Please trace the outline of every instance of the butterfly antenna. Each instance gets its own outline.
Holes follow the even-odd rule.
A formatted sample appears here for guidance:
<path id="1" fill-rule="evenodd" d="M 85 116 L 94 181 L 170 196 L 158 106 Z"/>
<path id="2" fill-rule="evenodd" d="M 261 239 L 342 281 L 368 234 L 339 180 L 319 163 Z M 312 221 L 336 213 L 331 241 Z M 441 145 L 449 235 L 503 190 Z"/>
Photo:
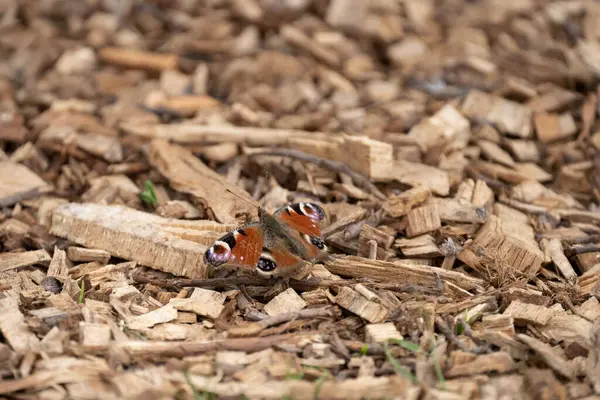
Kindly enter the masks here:
<path id="1" fill-rule="evenodd" d="M 258 206 L 247 199 L 246 199 L 230 190 L 231 189 L 226 189 L 227 192 L 229 192 L 240 199 L 250 204 L 257 209 L 261 207 L 259 206 Z"/>

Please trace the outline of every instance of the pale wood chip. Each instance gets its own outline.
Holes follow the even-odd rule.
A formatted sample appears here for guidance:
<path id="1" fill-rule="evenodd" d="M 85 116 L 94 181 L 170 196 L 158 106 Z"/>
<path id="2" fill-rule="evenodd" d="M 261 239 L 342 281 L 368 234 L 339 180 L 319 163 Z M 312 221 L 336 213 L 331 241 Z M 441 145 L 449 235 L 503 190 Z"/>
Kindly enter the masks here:
<path id="1" fill-rule="evenodd" d="M 289 288 L 276 296 L 264 306 L 264 310 L 268 315 L 273 316 L 285 313 L 290 312 L 298 311 L 306 307 L 306 302 L 291 288 Z"/>
<path id="2" fill-rule="evenodd" d="M 218 317 L 224 307 L 226 296 L 221 293 L 215 291 L 199 288 L 195 288 L 189 298 L 175 298 L 170 300 L 168 304 L 177 310 L 194 312 L 199 315 L 212 318 L 214 319 Z M 176 313 L 174 318 L 177 317 Z"/>
<path id="3" fill-rule="evenodd" d="M 514 318 L 515 325 L 520 326 L 524 326 L 528 324 L 545 325 L 549 322 L 554 314 L 549 308 L 532 304 L 524 303 L 517 300 L 513 300 L 503 314 L 506 316 L 510 316 Z"/>
<path id="4" fill-rule="evenodd" d="M 21 312 L 16 301 L 10 298 L 0 299 L 0 331 L 12 349 L 18 354 L 23 355 L 31 351 L 39 351 L 40 342 L 35 334 L 30 331 L 25 321 L 24 315 Z"/>
<path id="5" fill-rule="evenodd" d="M 389 339 L 395 339 L 402 340 L 403 338 L 393 323 L 382 323 L 380 324 L 367 324 L 365 327 L 365 338 L 366 342 L 371 343 L 385 343 L 389 341 Z"/>
<path id="6" fill-rule="evenodd" d="M 17 253 L 4 253 L 0 254 L 0 272 L 3 272 L 31 265 L 38 264 L 46 265 L 51 262 L 51 258 L 46 250 L 39 250 Z"/>
<path id="7" fill-rule="evenodd" d="M 574 379 L 575 373 L 566 360 L 555 352 L 550 346 L 530 336 L 523 334 L 517 334 L 517 338 L 528 346 L 534 351 L 556 372 L 562 376 L 569 379 Z"/>

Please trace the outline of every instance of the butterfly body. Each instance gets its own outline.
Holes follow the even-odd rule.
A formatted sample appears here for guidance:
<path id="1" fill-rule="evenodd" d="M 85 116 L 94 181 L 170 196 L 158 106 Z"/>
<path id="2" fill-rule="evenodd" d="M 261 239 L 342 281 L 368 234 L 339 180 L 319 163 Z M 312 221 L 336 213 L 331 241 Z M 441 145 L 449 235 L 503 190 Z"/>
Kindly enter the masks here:
<path id="1" fill-rule="evenodd" d="M 326 246 L 321 239 L 320 228 L 320 222 L 325 216 L 323 209 L 318 205 L 311 203 L 296 203 L 282 208 L 271 214 L 262 208 L 258 209 L 259 221 L 246 224 L 225 235 L 215 242 L 206 252 L 204 256 L 205 262 L 216 267 L 224 266 L 245 269 L 255 269 L 262 275 L 271 275 L 280 276 L 289 274 L 306 261 L 313 261 L 322 259 L 327 256 Z"/>

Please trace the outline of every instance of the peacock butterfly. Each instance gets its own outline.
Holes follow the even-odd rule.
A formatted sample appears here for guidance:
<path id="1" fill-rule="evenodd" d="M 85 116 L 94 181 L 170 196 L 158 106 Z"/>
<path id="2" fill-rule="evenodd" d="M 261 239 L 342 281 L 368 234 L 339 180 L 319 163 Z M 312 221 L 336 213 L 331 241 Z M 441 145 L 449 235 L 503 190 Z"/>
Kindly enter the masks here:
<path id="1" fill-rule="evenodd" d="M 328 257 L 327 247 L 321 237 L 320 223 L 325 217 L 325 213 L 322 207 L 314 203 L 302 202 L 282 207 L 272 214 L 258 206 L 259 221 L 248 223 L 221 237 L 204 253 L 204 262 L 217 268 L 221 266 L 251 270 L 255 268 L 260 275 L 284 276 L 291 274 L 306 261 L 313 261 L 322 260 Z"/>

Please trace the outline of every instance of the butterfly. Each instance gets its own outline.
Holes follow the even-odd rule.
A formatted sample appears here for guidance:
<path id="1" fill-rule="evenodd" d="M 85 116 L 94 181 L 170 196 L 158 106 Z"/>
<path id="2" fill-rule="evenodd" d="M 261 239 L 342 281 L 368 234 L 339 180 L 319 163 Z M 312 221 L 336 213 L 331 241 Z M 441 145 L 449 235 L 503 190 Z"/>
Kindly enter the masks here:
<path id="1" fill-rule="evenodd" d="M 321 237 L 320 223 L 326 215 L 322 207 L 314 203 L 302 202 L 282 207 L 272 214 L 258 206 L 259 221 L 248 223 L 219 238 L 204 254 L 204 262 L 217 268 L 222 266 L 249 270 L 254 269 L 261 275 L 272 276 L 285 276 L 291 274 L 306 261 L 316 261 L 328 258 L 328 249 Z"/>

